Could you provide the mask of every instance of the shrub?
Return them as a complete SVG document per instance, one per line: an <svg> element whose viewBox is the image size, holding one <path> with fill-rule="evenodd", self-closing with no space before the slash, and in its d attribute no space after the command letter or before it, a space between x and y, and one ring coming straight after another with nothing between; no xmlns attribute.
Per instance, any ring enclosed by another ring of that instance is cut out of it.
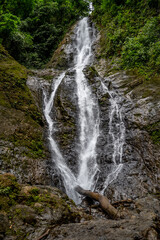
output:
<svg viewBox="0 0 160 240"><path fill-rule="evenodd" d="M122 50L122 64L124 67L131 68L137 67L145 63L147 60L148 55L147 54L146 49L142 43L141 43L137 37L133 38L129 38L126 42Z"/></svg>
<svg viewBox="0 0 160 240"><path fill-rule="evenodd" d="M146 71L152 71L154 67L155 72L160 70L159 64L160 62L160 43L159 39L160 35L160 30L159 23L157 17L154 17L147 21L143 28L140 29L138 35L132 38L129 38L126 40L122 49L122 66L126 68L135 68L140 67L145 68L146 66Z"/></svg>

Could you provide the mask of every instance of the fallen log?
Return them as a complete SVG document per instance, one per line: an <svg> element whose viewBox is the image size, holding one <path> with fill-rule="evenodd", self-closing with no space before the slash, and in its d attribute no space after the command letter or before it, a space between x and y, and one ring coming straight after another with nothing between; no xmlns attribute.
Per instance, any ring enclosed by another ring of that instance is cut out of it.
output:
<svg viewBox="0 0 160 240"><path fill-rule="evenodd" d="M90 198L99 202L100 203L100 207L108 214L110 218L115 219L122 217L120 213L115 207L111 205L107 197L104 196L96 192L92 192L88 190L85 190L79 186L78 185L75 189L78 193L84 196L86 196Z"/></svg>

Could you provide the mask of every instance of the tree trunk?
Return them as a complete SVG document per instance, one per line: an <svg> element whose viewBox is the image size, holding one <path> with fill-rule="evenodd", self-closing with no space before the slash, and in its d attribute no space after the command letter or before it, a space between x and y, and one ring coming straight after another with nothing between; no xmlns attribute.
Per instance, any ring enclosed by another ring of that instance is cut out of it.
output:
<svg viewBox="0 0 160 240"><path fill-rule="evenodd" d="M107 197L104 196L96 192L92 192L88 190L85 190L79 186L78 185L75 189L78 193L84 196L86 196L99 202L102 209L108 214L110 218L115 219L119 218L121 217L119 212L116 208L111 205Z"/></svg>

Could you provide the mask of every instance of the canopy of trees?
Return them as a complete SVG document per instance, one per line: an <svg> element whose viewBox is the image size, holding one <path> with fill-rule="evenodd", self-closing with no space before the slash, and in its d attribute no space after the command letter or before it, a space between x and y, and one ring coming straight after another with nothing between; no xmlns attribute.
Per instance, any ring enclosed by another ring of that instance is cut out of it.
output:
<svg viewBox="0 0 160 240"><path fill-rule="evenodd" d="M128 69L132 68L137 70L148 79L152 76L160 73L160 6L160 0L93 0L95 10L93 14L93 17L96 21L98 25L102 30L103 33L101 38L102 54L104 57L111 58L113 62L117 58L122 68Z"/></svg>
<svg viewBox="0 0 160 240"><path fill-rule="evenodd" d="M160 3L160 1L158 0L93 0L94 5L97 7L99 6L103 10L110 9L110 11L113 6L117 7L115 6L131 6L135 7L136 5L140 6L144 4L147 6L147 5L151 8L158 8Z"/></svg>
<svg viewBox="0 0 160 240"><path fill-rule="evenodd" d="M83 0L15 0L0 0L0 41L14 58L27 66L32 67L40 67L47 62L47 61L51 56L56 48L58 44L62 39L64 35L71 25L81 16L87 13L88 9L88 3Z"/></svg>

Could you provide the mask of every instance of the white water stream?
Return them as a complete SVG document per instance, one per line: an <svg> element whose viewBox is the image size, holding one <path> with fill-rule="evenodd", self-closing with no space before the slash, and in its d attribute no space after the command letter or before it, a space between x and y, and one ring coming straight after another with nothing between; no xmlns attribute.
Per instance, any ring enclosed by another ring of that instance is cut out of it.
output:
<svg viewBox="0 0 160 240"><path fill-rule="evenodd" d="M92 53L91 49L92 45L92 39L90 38L89 29L87 18L85 18L80 21L78 26L76 36L77 34L77 54L75 58L75 63L76 75L75 79L77 84L77 91L79 111L80 138L80 143L79 166L79 173L77 178L78 182L84 189L88 189L93 190L96 184L95 177L99 171L98 166L96 160L96 147L97 141L99 134L99 119L98 106L97 102L93 98L91 90L88 85L87 80L84 75L83 70L85 66L89 64Z"/></svg>
<svg viewBox="0 0 160 240"><path fill-rule="evenodd" d="M92 57L92 48L93 40L95 37L93 29L90 29L88 22L88 18L84 18L80 20L76 29L76 51L74 59L74 68L76 72L75 77L75 83L77 87L77 91L79 115L79 144L78 175L74 174L67 165L54 138L55 128L55 124L51 116L54 104L54 99L58 88L65 77L65 72L60 75L57 79L54 79L51 94L48 99L44 90L44 113L48 126L48 137L52 154L52 160L55 164L57 169L62 177L65 189L68 196L73 199L76 203L80 203L81 199L74 189L78 185L85 189L95 190L98 177L100 173L96 158L96 147L98 138L100 133L99 130L100 119L99 114L99 109L97 100L93 95L83 71L85 67L91 63ZM109 91L105 85L101 83L104 91L109 92L111 108L110 112L109 135L112 139L113 145L113 156L112 154L113 166L112 171L106 178L102 193L110 183L117 178L118 174L122 168L122 159L124 139L125 130L120 109L119 109L117 101L117 95L115 98L113 92ZM119 120L116 126L113 122L115 115ZM93 37L90 36L90 30L92 31Z"/></svg>
<svg viewBox="0 0 160 240"><path fill-rule="evenodd" d="M55 164L57 168L63 179L64 187L65 185L66 192L70 198L74 199L77 203L78 201L78 195L74 190L74 189L77 185L76 182L77 182L75 177L71 170L70 170L66 164L64 159L56 142L54 139L53 134L56 130L55 125L54 127L54 122L50 115L51 113L54 101L54 98L57 90L62 81L65 76L65 73L62 73L57 80L52 83L54 83L52 87L54 89L53 90L48 100L45 91L43 91L44 97L44 113L48 126L48 139L49 139L52 156L52 160Z"/></svg>
<svg viewBox="0 0 160 240"><path fill-rule="evenodd" d="M109 133L108 133L110 138L109 139L112 143L113 147L112 160L113 164L111 172L106 177L106 179L103 185L103 188L101 192L103 195L105 190L108 186L110 184L117 178L123 167L122 159L123 153L123 147L125 140L125 126L122 118L122 114L121 110L118 105L120 98L115 92L111 91L107 88L103 82L101 82L102 87L104 91L104 92L108 93L110 97L109 102L110 100L110 109L109 118L110 116L109 125ZM114 118L118 119L117 120L116 123L114 123Z"/></svg>

